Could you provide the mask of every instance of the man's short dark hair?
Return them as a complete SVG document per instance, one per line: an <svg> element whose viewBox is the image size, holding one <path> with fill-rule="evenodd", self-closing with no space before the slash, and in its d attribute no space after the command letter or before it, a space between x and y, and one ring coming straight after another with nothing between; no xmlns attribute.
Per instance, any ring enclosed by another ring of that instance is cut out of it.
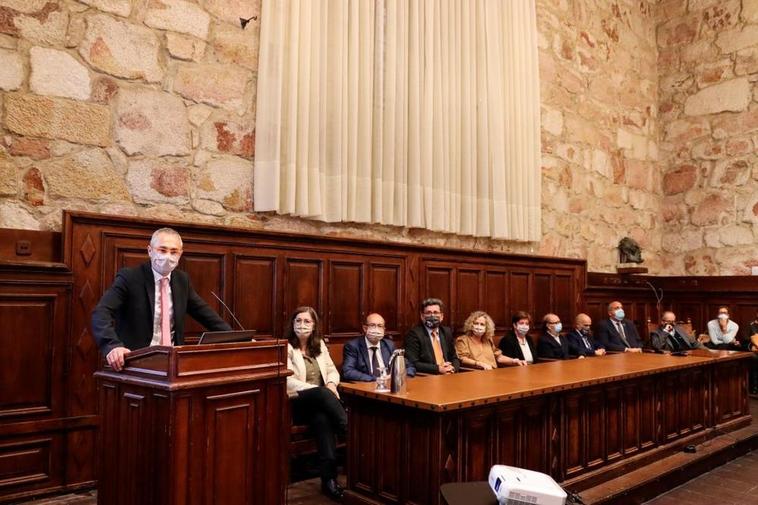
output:
<svg viewBox="0 0 758 505"><path fill-rule="evenodd" d="M443 303L441 299L431 297L423 300L420 307L420 312L424 312L425 309L430 306L436 305L440 307L440 312L444 312L445 308Z"/></svg>

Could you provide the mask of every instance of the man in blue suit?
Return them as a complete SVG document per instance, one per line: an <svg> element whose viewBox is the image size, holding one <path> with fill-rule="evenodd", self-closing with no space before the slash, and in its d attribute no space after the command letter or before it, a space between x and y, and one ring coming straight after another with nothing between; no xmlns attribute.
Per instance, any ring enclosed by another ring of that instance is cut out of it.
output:
<svg viewBox="0 0 758 505"><path fill-rule="evenodd" d="M385 319L379 313L370 313L362 327L365 334L348 342L343 349L343 355L342 376L345 381L357 381L372 382L379 376L381 368L385 368L388 374L389 360L395 348L393 342L384 338L385 326ZM406 364L407 375L411 376L415 375L415 370Z"/></svg>
<svg viewBox="0 0 758 505"><path fill-rule="evenodd" d="M567 337L569 345L570 353L579 356L601 356L605 354L605 349L599 342L594 339L591 333L591 326L592 322L590 317L587 314L581 313L576 316L575 321L574 329L568 333Z"/></svg>
<svg viewBox="0 0 758 505"><path fill-rule="evenodd" d="M625 314L622 303L618 301L613 301L608 306L608 312L609 318L599 322L597 334L598 340L607 351L641 353L643 344L635 326L632 322L625 318Z"/></svg>

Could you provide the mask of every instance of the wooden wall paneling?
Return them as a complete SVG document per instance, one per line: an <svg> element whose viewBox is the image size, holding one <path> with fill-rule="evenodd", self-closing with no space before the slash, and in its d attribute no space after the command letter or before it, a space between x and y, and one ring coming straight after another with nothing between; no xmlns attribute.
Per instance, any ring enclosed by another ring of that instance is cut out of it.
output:
<svg viewBox="0 0 758 505"><path fill-rule="evenodd" d="M179 267L188 273L194 290L213 310L234 327L237 326L220 302L210 293L215 292L228 306L232 300L231 293L227 294L225 288L226 256L223 251L215 250L195 251L190 242L185 247L185 251L181 258ZM185 339L190 342L199 337L205 329L202 325L194 320L191 316L187 315L185 319Z"/></svg>
<svg viewBox="0 0 758 505"><path fill-rule="evenodd" d="M516 403L498 407L495 414L496 452L496 459L499 464L520 467L524 465L520 455L522 454L521 446L522 442L520 420L521 405Z"/></svg>
<svg viewBox="0 0 758 505"><path fill-rule="evenodd" d="M361 326L366 314L366 287L365 276L366 266L364 261L352 261L340 259L328 261L327 287L328 293L328 314L322 330L332 337L343 336L349 338L361 334Z"/></svg>
<svg viewBox="0 0 758 505"><path fill-rule="evenodd" d="M377 312L385 318L386 332L394 337L401 333L401 328L406 327L403 315L406 304L405 284L403 274L403 261L392 262L388 260L370 259L368 263L368 312Z"/></svg>
<svg viewBox="0 0 758 505"><path fill-rule="evenodd" d="M484 284L483 307L486 312L491 316L495 324L497 334L501 335L512 327L511 322L512 315L508 310L508 278L506 270L492 268L484 272Z"/></svg>
<svg viewBox="0 0 758 505"><path fill-rule="evenodd" d="M607 411L605 407L605 397L603 389L598 388L589 390L582 398L584 402L583 409L584 420L583 425L582 435L585 441L584 446L585 446L584 459L586 468L590 470L603 465L607 452L607 439L605 435L605 431L608 425L606 421Z"/></svg>
<svg viewBox="0 0 758 505"><path fill-rule="evenodd" d="M225 300L245 329L255 329L259 336L268 336L281 335L283 322L276 309L280 304L281 291L279 285L279 266L281 262L279 256L266 254L263 250L258 254L234 253L232 257L232 265L227 276L227 282L233 295ZM230 324L237 330L237 325L232 320Z"/></svg>
<svg viewBox="0 0 758 505"><path fill-rule="evenodd" d="M623 400L624 406L623 413L624 419L623 444L625 456L632 455L640 451L641 446L640 437L640 426L641 422L640 409L640 393L638 384L634 383L624 384L623 391Z"/></svg>
<svg viewBox="0 0 758 505"><path fill-rule="evenodd" d="M62 435L58 434L35 434L4 438L0 440L0 495L27 494L37 489L55 488L61 486L64 482Z"/></svg>
<svg viewBox="0 0 758 505"><path fill-rule="evenodd" d="M484 271L480 269L466 268L458 268L456 274L457 274L456 285L457 290L456 299L456 313L453 318L456 322L455 330L460 334L463 329L463 325L465 321L472 312L483 309L484 305L483 296L484 287L483 283L484 275Z"/></svg>
<svg viewBox="0 0 758 505"><path fill-rule="evenodd" d="M562 466L565 470L566 477L571 478L583 472L587 465L587 449L586 445L588 441L587 435L585 429L587 423L586 414L586 408L582 393L572 393L566 395L564 399L564 435L562 439L564 445Z"/></svg>
<svg viewBox="0 0 758 505"><path fill-rule="evenodd" d="M606 454L605 458L607 462L622 458L624 446L623 436L625 432L624 426L623 403L622 387L614 385L605 389L605 417L606 425L604 430L606 438Z"/></svg>
<svg viewBox="0 0 758 505"><path fill-rule="evenodd" d="M457 302L456 296L455 269L450 265L432 262L424 262L422 277L424 281L422 283L423 289L418 303L427 298L432 297L441 299L445 305L445 325L455 328L458 323L455 309Z"/></svg>
<svg viewBox="0 0 758 505"><path fill-rule="evenodd" d="M657 405L656 388L656 382L652 379L639 380L638 387L639 417L639 445L642 450L650 448L657 444L657 430L658 414L659 410Z"/></svg>
<svg viewBox="0 0 758 505"><path fill-rule="evenodd" d="M491 466L499 462L494 459L495 448L491 444L495 427L495 421L494 410L485 410L481 411L473 411L463 417L461 429L461 462L460 481L476 481L487 480Z"/></svg>
<svg viewBox="0 0 758 505"><path fill-rule="evenodd" d="M537 399L522 402L521 423L521 447L526 449L524 455L523 467L545 473L550 473L550 436L549 429L550 407L548 398L544 397Z"/></svg>
<svg viewBox="0 0 758 505"><path fill-rule="evenodd" d="M518 311L529 311L534 321L541 317L534 313L534 309L532 287L533 273L529 271L519 270L512 270L509 272L508 287L508 301L510 308L509 312L512 314Z"/></svg>
<svg viewBox="0 0 758 505"><path fill-rule="evenodd" d="M327 314L325 300L325 261L317 256L299 256L289 256L285 260L284 285L283 289L284 295L283 320L286 325L292 313L298 306L310 306L315 308L324 325L324 318Z"/></svg>
<svg viewBox="0 0 758 505"><path fill-rule="evenodd" d="M439 486L433 486L440 481L439 471L440 447L440 442L434 435L433 424L439 420L425 416L417 416L413 423L409 423L407 444L413 445L413 450L408 450L408 456L402 470L404 476L401 480L401 492L400 502L406 502L422 504L438 504Z"/></svg>
<svg viewBox="0 0 758 505"><path fill-rule="evenodd" d="M542 327L542 319L544 315L550 312L554 312L554 306L552 300L551 286L553 277L552 272L537 270L533 276L534 287L533 290L533 318L540 328Z"/></svg>
<svg viewBox="0 0 758 505"><path fill-rule="evenodd" d="M552 278L552 299L551 304L555 313L561 318L564 327L568 328L572 328L576 314L576 290L574 277L571 273L556 271Z"/></svg>

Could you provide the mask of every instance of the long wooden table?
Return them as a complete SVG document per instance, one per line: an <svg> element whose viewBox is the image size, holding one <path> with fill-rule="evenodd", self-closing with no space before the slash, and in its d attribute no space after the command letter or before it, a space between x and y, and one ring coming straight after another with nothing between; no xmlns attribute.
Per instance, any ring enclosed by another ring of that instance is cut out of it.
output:
<svg viewBox="0 0 758 505"><path fill-rule="evenodd" d="M748 425L752 420L748 410L747 381L748 353L697 351L688 356L649 354L616 354L600 357L445 376L427 376L410 379L406 395L377 393L371 383L343 384L340 388L349 408L348 478L347 503L440 504L440 486L447 482L485 480L492 464L506 464L545 472L576 492L628 471L706 437Z"/></svg>

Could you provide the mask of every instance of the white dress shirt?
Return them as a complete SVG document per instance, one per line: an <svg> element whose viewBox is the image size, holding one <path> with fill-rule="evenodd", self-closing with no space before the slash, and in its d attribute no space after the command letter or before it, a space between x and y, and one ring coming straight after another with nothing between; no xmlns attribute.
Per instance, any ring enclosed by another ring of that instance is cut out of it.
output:
<svg viewBox="0 0 758 505"><path fill-rule="evenodd" d="M533 363L534 361L530 348L526 339L531 337L527 335L523 340L523 341L517 337L517 340L521 349L525 361L529 363Z"/></svg>
<svg viewBox="0 0 758 505"><path fill-rule="evenodd" d="M381 349L381 338L376 344L372 344L364 335L364 339L367 346L367 354L370 372L373 376L373 372L372 352L371 347L377 347L376 353L378 362L380 369L385 366L382 356Z"/></svg>
<svg viewBox="0 0 758 505"><path fill-rule="evenodd" d="M153 336L150 345L153 346L160 345L161 341L161 292L160 281L163 276L154 270L152 270L154 277L155 301L154 308L153 331ZM168 306L169 318L171 326L171 339L173 343L174 331L173 310L172 293L170 284L171 274L166 277L169 278L167 287L168 299Z"/></svg>
<svg viewBox="0 0 758 505"><path fill-rule="evenodd" d="M712 343L716 345L723 344L731 344L736 338L739 328L738 324L733 321L729 320L727 326L727 332L722 332L718 319L710 320L707 325L709 335Z"/></svg>

